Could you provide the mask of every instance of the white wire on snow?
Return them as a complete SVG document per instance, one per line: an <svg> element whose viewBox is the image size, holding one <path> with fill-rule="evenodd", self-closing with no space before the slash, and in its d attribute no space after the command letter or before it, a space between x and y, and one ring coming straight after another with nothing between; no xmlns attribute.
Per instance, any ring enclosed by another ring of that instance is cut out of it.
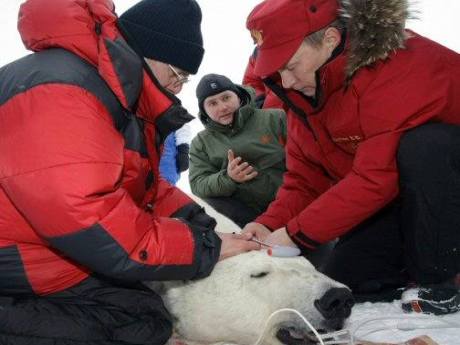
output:
<svg viewBox="0 0 460 345"><path fill-rule="evenodd" d="M263 330L254 345L261 345L263 340L268 332L270 323L275 316L282 313L293 313L301 319L313 333L317 339L320 345L346 344L355 345L356 335L359 329L366 324L376 321L393 320L399 320L406 321L406 323L400 322L396 325L377 328L360 335L361 339L373 333L390 329L397 329L403 331L408 331L418 329L437 329L460 328L460 324L447 320L428 315L420 315L415 317L399 316L400 315L374 318L366 320L360 323L354 328L353 332L347 329L320 335L313 325L297 310L289 308L282 308L272 313L266 320ZM432 325L418 325L412 321L416 320L431 321L443 323L445 325L430 326ZM340 336L349 336L349 339L339 339ZM333 339L331 340L324 340L326 339Z"/></svg>

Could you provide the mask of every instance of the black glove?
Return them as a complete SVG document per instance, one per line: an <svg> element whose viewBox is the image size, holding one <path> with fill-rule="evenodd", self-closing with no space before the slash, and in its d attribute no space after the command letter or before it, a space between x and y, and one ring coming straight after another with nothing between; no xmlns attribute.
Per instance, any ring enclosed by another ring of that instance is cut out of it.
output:
<svg viewBox="0 0 460 345"><path fill-rule="evenodd" d="M177 146L176 164L178 172L179 173L183 172L189 168L189 145L184 143Z"/></svg>

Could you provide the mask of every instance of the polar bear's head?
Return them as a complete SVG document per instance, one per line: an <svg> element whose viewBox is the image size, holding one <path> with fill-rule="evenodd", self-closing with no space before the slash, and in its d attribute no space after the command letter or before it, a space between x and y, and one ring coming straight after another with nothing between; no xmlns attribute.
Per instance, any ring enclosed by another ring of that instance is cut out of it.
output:
<svg viewBox="0 0 460 345"><path fill-rule="evenodd" d="M332 280L318 272L307 260L301 257L287 258L278 258L269 256L264 251L242 254L219 262L210 277L198 281L167 283L163 297L168 308L175 318L175 329L180 336L188 340L203 343L229 342L239 344L254 344L262 331L268 317L277 310L283 308L294 308L305 316L315 328L327 330L340 328L350 313L353 302L351 294L345 286ZM276 335L281 331L292 330L298 335L308 331L302 321L293 314L287 313L276 318L270 329L270 336L263 343L270 344L278 343Z"/></svg>

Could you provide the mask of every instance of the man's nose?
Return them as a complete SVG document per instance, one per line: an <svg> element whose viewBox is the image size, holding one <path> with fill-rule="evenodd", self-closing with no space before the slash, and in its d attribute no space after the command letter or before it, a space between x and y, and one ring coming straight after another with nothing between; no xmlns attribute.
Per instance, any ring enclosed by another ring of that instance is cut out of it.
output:
<svg viewBox="0 0 460 345"><path fill-rule="evenodd" d="M283 88L287 89L292 88L295 82L295 79L292 74L288 71L284 71L280 72L282 84Z"/></svg>
<svg viewBox="0 0 460 345"><path fill-rule="evenodd" d="M226 114L228 111L228 105L226 103L220 102L218 105L218 109L220 114Z"/></svg>
<svg viewBox="0 0 460 345"><path fill-rule="evenodd" d="M175 95L179 94L181 92L183 85L184 84L179 83L175 83L167 87L168 90Z"/></svg>

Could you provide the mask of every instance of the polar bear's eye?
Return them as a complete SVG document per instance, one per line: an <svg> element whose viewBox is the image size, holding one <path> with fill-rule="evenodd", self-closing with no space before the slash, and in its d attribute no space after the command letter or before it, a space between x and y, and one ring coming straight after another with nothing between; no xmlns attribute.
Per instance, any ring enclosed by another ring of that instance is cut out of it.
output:
<svg viewBox="0 0 460 345"><path fill-rule="evenodd" d="M266 276L270 273L268 272L262 272L255 274L251 274L250 277L253 278L261 278Z"/></svg>

